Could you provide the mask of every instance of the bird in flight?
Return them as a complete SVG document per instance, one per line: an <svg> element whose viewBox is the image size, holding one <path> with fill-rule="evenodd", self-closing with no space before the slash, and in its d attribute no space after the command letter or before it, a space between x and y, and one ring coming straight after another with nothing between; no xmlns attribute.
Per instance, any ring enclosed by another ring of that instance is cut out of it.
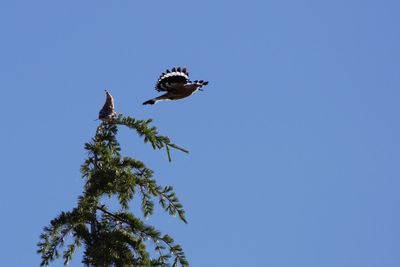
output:
<svg viewBox="0 0 400 267"><path fill-rule="evenodd" d="M152 105L160 101L167 100L176 100L181 99L187 97L191 95L195 92L199 90L204 86L208 84L208 81L201 80L189 81L189 74L185 68L173 68L170 70L166 70L166 72L161 74L156 84L156 91L161 92L166 92L166 93L158 97L149 100L144 102L143 105L147 105L148 104Z"/></svg>
<svg viewBox="0 0 400 267"><path fill-rule="evenodd" d="M106 101L99 113L99 117L98 118L103 121L107 122L111 120L116 117L117 113L116 115L114 104L114 100L111 94L106 90L105 89L106 97Z"/></svg>

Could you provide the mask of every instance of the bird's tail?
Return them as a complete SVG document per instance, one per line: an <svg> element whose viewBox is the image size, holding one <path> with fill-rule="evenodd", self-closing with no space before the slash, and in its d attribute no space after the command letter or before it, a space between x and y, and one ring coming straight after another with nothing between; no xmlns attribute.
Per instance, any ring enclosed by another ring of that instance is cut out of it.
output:
<svg viewBox="0 0 400 267"><path fill-rule="evenodd" d="M192 82L197 85L198 85L198 88L201 92L202 90L201 88L204 86L208 85L209 82L208 81L200 80L196 80Z"/></svg>

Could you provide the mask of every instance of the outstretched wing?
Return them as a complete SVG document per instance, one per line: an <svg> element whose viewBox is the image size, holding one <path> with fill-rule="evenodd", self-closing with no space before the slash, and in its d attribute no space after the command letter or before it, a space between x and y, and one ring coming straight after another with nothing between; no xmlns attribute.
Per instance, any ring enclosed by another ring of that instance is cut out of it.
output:
<svg viewBox="0 0 400 267"><path fill-rule="evenodd" d="M187 68L182 68L182 70L179 66L178 68L173 68L170 70L166 70L166 72L161 74L156 84L156 90L160 92L163 91L171 91L176 90L183 87L189 80L189 74L186 69Z"/></svg>

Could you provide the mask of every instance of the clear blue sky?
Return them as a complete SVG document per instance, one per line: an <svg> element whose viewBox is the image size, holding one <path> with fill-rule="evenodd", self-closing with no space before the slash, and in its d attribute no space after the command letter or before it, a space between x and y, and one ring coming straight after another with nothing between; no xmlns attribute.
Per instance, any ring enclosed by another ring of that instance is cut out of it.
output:
<svg viewBox="0 0 400 267"><path fill-rule="evenodd" d="M125 153L144 161L153 169L160 184L173 185L187 211L188 226L158 210L148 222L171 234L182 245L192 266L339 267L400 267L400 128L399 124L400 106L400 2L393 0L346 0L324 1L210 0L194 1L14 0L0 2L0 82L2 123L0 137L2 141L1 176L0 265L10 267L38 266L40 259L35 250L43 227L62 210L72 210L84 184L78 169L86 155L82 145L94 135L98 122L93 122L105 100L104 89L108 88L115 97L117 111L138 118L154 118L155 125L178 144L190 150L191 154L173 153L173 164L168 163L165 153L154 152L131 132L122 129L119 136ZM141 106L143 101L155 96L154 85L160 73L172 66L188 66L192 79L205 79L211 82L204 90L183 101L160 103L154 106ZM79 253L70 266L81 266ZM51 266L61 266L61 260Z"/></svg>

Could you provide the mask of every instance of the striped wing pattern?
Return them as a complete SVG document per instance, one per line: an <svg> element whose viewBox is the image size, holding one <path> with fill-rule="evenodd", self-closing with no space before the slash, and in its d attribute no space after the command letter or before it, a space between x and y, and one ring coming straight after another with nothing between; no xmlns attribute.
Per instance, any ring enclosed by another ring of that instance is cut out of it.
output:
<svg viewBox="0 0 400 267"><path fill-rule="evenodd" d="M186 68L175 67L162 73L157 82L155 87L156 91L161 92L166 92L162 95L154 98L143 102L143 105L152 105L160 101L171 100L177 100L182 99L188 97L194 93L199 90L201 91L203 86L207 85L208 81L201 80L189 81L189 74Z"/></svg>
<svg viewBox="0 0 400 267"><path fill-rule="evenodd" d="M156 84L156 90L160 92L163 91L167 91L175 90L181 88L190 81L189 80L189 74L186 69L187 68L183 68L177 67L179 68L173 68L170 70L166 70L166 72L162 73L158 80Z"/></svg>

